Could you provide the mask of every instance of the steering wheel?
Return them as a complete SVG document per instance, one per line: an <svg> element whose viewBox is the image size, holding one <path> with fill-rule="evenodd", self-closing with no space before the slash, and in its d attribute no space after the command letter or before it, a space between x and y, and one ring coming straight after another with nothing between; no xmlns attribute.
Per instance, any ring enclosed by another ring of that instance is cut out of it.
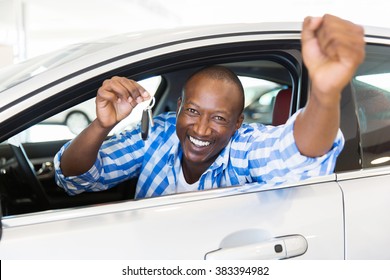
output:
<svg viewBox="0 0 390 280"><path fill-rule="evenodd" d="M34 166L27 156L27 155L21 143L18 143L18 145L10 144L12 150L16 159L20 169L22 172L21 176L23 176L32 192L35 196L37 202L38 202L40 210L46 210L50 208L50 202L48 197L46 193L35 172Z"/></svg>

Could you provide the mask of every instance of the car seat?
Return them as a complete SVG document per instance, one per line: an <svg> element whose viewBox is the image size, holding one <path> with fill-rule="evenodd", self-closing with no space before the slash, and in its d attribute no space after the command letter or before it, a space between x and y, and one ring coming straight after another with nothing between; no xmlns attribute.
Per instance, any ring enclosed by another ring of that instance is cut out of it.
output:
<svg viewBox="0 0 390 280"><path fill-rule="evenodd" d="M290 106L291 102L292 92L291 88L286 88L288 89L283 89L278 92L276 96L274 106L272 120L272 125L275 126L285 124L289 117L290 111Z"/></svg>

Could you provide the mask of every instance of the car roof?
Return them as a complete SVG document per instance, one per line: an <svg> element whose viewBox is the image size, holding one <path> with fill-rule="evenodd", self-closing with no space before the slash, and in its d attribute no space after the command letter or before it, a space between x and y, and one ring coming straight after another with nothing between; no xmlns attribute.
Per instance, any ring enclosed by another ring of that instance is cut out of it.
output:
<svg viewBox="0 0 390 280"><path fill-rule="evenodd" d="M157 48L166 45L206 39L236 36L241 36L264 33L274 34L289 33L300 33L302 22L266 22L262 23L248 23L189 26L179 28L175 28L151 30L121 34L72 45L64 48L20 63L0 70L2 79L0 81L0 93L18 83L9 79L7 73L14 69L21 68L27 65L34 65L29 73L28 77L30 78L47 70L67 63L79 61L80 67L86 67L94 64L98 61L102 61L112 59L114 52L116 57L127 53L147 50L152 47ZM370 26L365 26L366 37L383 38L389 38L389 29ZM28 79L19 79L20 82Z"/></svg>
<svg viewBox="0 0 390 280"><path fill-rule="evenodd" d="M206 39L236 36L242 36L265 33L271 34L294 33L300 33L302 22L265 22L263 23L248 23L189 26L178 28L162 29L128 33L112 36L78 44L71 45L65 48L32 59L0 70L2 79L0 81L0 92L55 67L59 67L70 62L83 68L93 65L100 61L106 61L122 55L144 51L154 48L162 47L166 45ZM370 26L366 26L365 30L368 37L382 38L389 38L389 29ZM30 66L22 79L13 73L20 73L16 69L26 68L26 64ZM62 72L62 75L66 74L66 72Z"/></svg>

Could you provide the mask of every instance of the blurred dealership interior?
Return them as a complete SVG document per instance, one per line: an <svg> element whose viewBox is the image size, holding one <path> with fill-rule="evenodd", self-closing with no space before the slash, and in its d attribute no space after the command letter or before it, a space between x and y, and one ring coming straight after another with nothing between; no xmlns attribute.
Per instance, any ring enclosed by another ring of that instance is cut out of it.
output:
<svg viewBox="0 0 390 280"><path fill-rule="evenodd" d="M70 0L63 1L43 0L0 0L0 67L14 63L82 41L95 39L126 32L138 32L149 29L221 23L277 21L300 21L307 15L321 15L325 13L331 13L361 24L379 26L390 27L390 21L388 17L388 10L390 2L381 0L274 0L270 1L260 0L243 0L237 1L215 0Z"/></svg>

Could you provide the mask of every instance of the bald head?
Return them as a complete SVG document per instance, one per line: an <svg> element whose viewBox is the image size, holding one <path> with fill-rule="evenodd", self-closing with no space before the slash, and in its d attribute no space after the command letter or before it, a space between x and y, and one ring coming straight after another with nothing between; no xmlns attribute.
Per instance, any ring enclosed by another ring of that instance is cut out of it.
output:
<svg viewBox="0 0 390 280"><path fill-rule="evenodd" d="M217 66L211 66L203 68L190 76L185 85L183 95L187 89L187 87L190 83L199 78L204 78L231 83L235 90L231 91L233 95L236 91L240 96L240 102L241 103L237 104L239 109L239 113L242 113L244 106L245 101L244 90L240 80L234 72L229 69L225 67L216 65Z"/></svg>

